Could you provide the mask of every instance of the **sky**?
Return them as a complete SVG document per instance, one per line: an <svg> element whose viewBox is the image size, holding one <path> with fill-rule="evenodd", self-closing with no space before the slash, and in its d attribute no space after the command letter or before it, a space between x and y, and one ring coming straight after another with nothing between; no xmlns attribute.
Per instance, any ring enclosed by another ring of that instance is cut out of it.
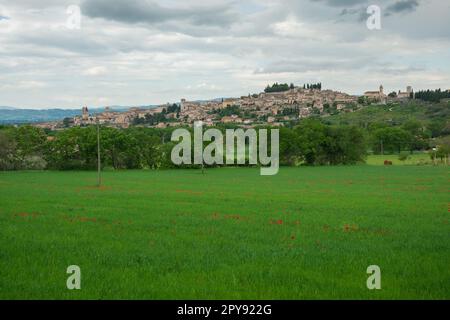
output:
<svg viewBox="0 0 450 320"><path fill-rule="evenodd" d="M193 100L240 96L262 91L267 84L277 82L297 84L322 82L324 88L336 90L358 95L368 90L377 90L382 83L386 92L405 90L409 84L416 90L437 88L450 89L450 0L207 0L163 0L0 0L0 106L41 109L46 108L80 108L84 106L137 106L177 102L182 98ZM370 5L377 5L381 10L380 30L369 30L365 22L368 18L367 9ZM76 24L73 7L81 9L79 29L72 27Z"/></svg>

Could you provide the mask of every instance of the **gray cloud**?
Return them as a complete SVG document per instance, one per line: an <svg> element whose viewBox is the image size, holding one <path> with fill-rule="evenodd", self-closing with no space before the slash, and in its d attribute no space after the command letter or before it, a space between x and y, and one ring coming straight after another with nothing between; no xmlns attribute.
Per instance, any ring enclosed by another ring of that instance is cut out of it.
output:
<svg viewBox="0 0 450 320"><path fill-rule="evenodd" d="M416 0L400 0L387 7L385 15L390 15L395 13L399 13L410 12L415 11L419 5L419 2Z"/></svg>
<svg viewBox="0 0 450 320"><path fill-rule="evenodd" d="M50 50L54 49L72 53L76 53L86 55L107 55L116 51L107 44L101 41L86 37L81 34L66 32L43 31L37 34L23 34L13 42L18 44L26 42L27 46L33 45L39 48L46 48Z"/></svg>
<svg viewBox="0 0 450 320"><path fill-rule="evenodd" d="M361 6L354 7L350 6L342 9L339 15L337 22L343 22L348 18L353 19L358 22L362 22L366 20L368 16L367 11L367 5L363 6L361 5L367 1L350 1L342 1L344 2L348 2L349 5L353 4L355 5L357 4ZM384 11L384 15L386 17L401 13L407 13L415 11L419 5L419 2L416 0L401 0L390 4L385 7ZM321 0L312 0L315 1L323 1Z"/></svg>
<svg viewBox="0 0 450 320"><path fill-rule="evenodd" d="M250 0L244 4L236 0L129 0L108 1L104 0L0 0L0 16L12 18L0 20L0 84L1 104L29 106L77 106L83 104L151 104L177 100L183 97L190 99L205 99L220 96L233 96L259 91L268 83L277 81L300 83L317 80L326 83L327 87L357 94L376 87L382 82L388 90L401 88L410 83L414 88L447 87L450 80L449 54L450 36L449 4L441 0L414 1L396 0ZM366 9L369 4L377 4L386 12L389 8L396 19L382 18L382 30L370 31L363 20L367 19ZM66 4L80 4L82 9L81 30L66 29Z"/></svg>
<svg viewBox="0 0 450 320"><path fill-rule="evenodd" d="M349 8L344 8L339 15L341 18L348 17L355 17L357 22L361 22L366 20L368 16L366 9L366 7L364 7L355 9ZM337 22L343 21L341 20L337 20Z"/></svg>
<svg viewBox="0 0 450 320"><path fill-rule="evenodd" d="M284 60L275 61L262 68L255 71L255 74L291 73L307 72L328 71L347 70L351 67L353 70L362 69L374 62L373 57L365 57L344 59L337 57L329 57L326 59L306 59Z"/></svg>
<svg viewBox="0 0 450 320"><path fill-rule="evenodd" d="M92 18L99 18L131 24L140 23L151 25L155 25L167 22L179 21L196 26L210 26L229 27L236 19L237 15L233 14L231 7L227 3L219 5L180 7L165 7L161 6L155 2L146 0L142 1L136 0L119 0L114 2L107 0L91 0L87 1L82 1L82 13Z"/></svg>
<svg viewBox="0 0 450 320"><path fill-rule="evenodd" d="M335 7L348 7L358 5L360 5L368 2L368 0L310 0L313 2L325 2L327 5Z"/></svg>

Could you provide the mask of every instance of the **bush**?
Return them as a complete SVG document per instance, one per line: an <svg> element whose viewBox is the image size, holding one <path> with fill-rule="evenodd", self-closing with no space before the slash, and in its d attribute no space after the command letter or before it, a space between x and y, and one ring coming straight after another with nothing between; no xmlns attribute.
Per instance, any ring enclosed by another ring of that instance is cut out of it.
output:
<svg viewBox="0 0 450 320"><path fill-rule="evenodd" d="M404 161L408 159L409 157L409 156L408 152L401 152L399 155L398 159L401 161Z"/></svg>
<svg viewBox="0 0 450 320"><path fill-rule="evenodd" d="M33 156L26 156L23 161L23 165L24 169L35 170L43 170L46 168L47 164L47 163L41 156L35 155L31 155Z"/></svg>

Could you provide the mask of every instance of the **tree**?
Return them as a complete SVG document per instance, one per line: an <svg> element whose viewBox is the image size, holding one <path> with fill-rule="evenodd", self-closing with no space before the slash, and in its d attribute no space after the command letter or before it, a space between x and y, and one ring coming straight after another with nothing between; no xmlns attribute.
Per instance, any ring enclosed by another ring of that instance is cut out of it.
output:
<svg viewBox="0 0 450 320"><path fill-rule="evenodd" d="M409 120L403 124L401 128L406 131L411 135L411 140L410 149L411 153L415 150L422 150L426 148L427 146L427 136L424 131L422 123L417 120L413 119Z"/></svg>
<svg viewBox="0 0 450 320"><path fill-rule="evenodd" d="M162 132L158 131L140 130L133 133L133 135L137 141L137 145L138 151L141 157L141 162L143 167L151 169L156 169L162 166L164 161L164 156L161 152L161 148L169 142L170 138L166 137L163 130L162 135L158 135Z"/></svg>
<svg viewBox="0 0 450 320"><path fill-rule="evenodd" d="M443 119L437 119L430 122L427 127L430 133L432 138L438 137L442 135L444 130L446 126L446 121Z"/></svg>
<svg viewBox="0 0 450 320"><path fill-rule="evenodd" d="M319 164L328 164L332 165L345 164L355 164L364 161L367 149L365 136L361 129L354 126L326 126L326 138L322 145L322 149L323 153L319 159Z"/></svg>
<svg viewBox="0 0 450 320"><path fill-rule="evenodd" d="M13 169L42 169L47 165L43 159L43 153L47 137L45 133L42 129L28 125L16 127L9 127L2 130L5 135L3 138L3 142L7 150L6 152L13 150L13 154L9 158L10 160L9 165ZM12 149L7 146L14 146Z"/></svg>
<svg viewBox="0 0 450 320"><path fill-rule="evenodd" d="M418 120L412 119L410 120L409 120L402 125L402 129L409 132L411 135L416 136L421 136L423 133L423 128L422 124Z"/></svg>
<svg viewBox="0 0 450 320"><path fill-rule="evenodd" d="M32 155L41 154L43 148L46 141L46 135L42 129L28 125L24 126L21 126L16 129L12 131L14 138L17 143L17 150L18 154L22 159L27 156Z"/></svg>
<svg viewBox="0 0 450 320"><path fill-rule="evenodd" d="M387 127L375 130L372 134L372 148L375 153L381 153L381 151L391 153L398 152L398 153L405 149L411 150L410 149L413 139L412 135L408 132L400 128L396 127Z"/></svg>
<svg viewBox="0 0 450 320"><path fill-rule="evenodd" d="M65 117L63 120L63 126L66 128L71 127L69 126L73 123L73 119L68 117Z"/></svg>
<svg viewBox="0 0 450 320"><path fill-rule="evenodd" d="M16 163L16 144L13 138L8 134L6 130L0 130L0 170L10 170L15 169Z"/></svg>
<svg viewBox="0 0 450 320"><path fill-rule="evenodd" d="M241 116L241 110L239 106L237 105L231 105L233 106L228 106L220 110L219 109L218 115L221 117L235 115Z"/></svg>
<svg viewBox="0 0 450 320"><path fill-rule="evenodd" d="M123 169L127 168L131 169L140 168L140 158L138 153L136 140L128 131L105 127L101 129L101 144L103 151L103 161L105 165L110 165L115 169Z"/></svg>
<svg viewBox="0 0 450 320"><path fill-rule="evenodd" d="M369 104L368 103L368 101L367 97L363 96L359 96L361 97L358 97L358 104L365 105Z"/></svg>
<svg viewBox="0 0 450 320"><path fill-rule="evenodd" d="M46 147L45 158L48 164L49 168L62 170L83 169L95 169L97 162L97 135L95 126L83 127L85 128L77 127L64 130L58 133L53 140L49 141ZM104 154L104 146L102 146L101 153Z"/></svg>
<svg viewBox="0 0 450 320"><path fill-rule="evenodd" d="M288 165L290 166L295 165L300 158L299 138L293 130L286 128L281 128L280 131L280 165Z"/></svg>
<svg viewBox="0 0 450 320"><path fill-rule="evenodd" d="M450 137L448 136L441 138L436 140L437 146L436 157L439 158L447 164L449 163L448 160L449 160L450 152Z"/></svg>
<svg viewBox="0 0 450 320"><path fill-rule="evenodd" d="M438 102L442 99L449 99L450 97L450 90L443 91L439 88L440 89L433 90L419 91L414 94L415 99L420 99L424 101L437 102Z"/></svg>
<svg viewBox="0 0 450 320"><path fill-rule="evenodd" d="M288 91L290 87L289 86L287 83L282 84L274 83L272 86L268 85L265 89L264 91L267 93L278 92Z"/></svg>
<svg viewBox="0 0 450 320"><path fill-rule="evenodd" d="M325 126L320 122L316 120L312 119L306 119L301 122L299 126L295 127L294 129L298 137L298 145L300 156L305 163L309 165L314 165L322 151L321 149L321 145L325 139Z"/></svg>
<svg viewBox="0 0 450 320"><path fill-rule="evenodd" d="M398 157L399 160L403 162L407 160L409 158L409 154L406 152L401 152Z"/></svg>

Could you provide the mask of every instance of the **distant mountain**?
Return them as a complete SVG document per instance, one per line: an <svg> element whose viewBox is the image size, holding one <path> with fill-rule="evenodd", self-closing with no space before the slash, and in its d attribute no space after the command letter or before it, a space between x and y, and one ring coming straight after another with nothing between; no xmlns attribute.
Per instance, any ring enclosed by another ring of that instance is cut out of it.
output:
<svg viewBox="0 0 450 320"><path fill-rule="evenodd" d="M67 117L73 117L80 114L82 111L78 110L50 109L46 110L22 109L16 109L12 108L10 109L0 109L0 124L13 124L39 122L61 120Z"/></svg>
<svg viewBox="0 0 450 320"><path fill-rule="evenodd" d="M40 122L55 121L62 120L67 117L73 117L81 114L81 108L77 109L58 109L60 108L42 110L36 109L21 109L10 107L0 107L0 124L14 124L33 123ZM111 106L111 110L121 112L126 111L131 107L117 106ZM96 113L103 112L106 107L95 107L93 108L89 108L89 112L93 114ZM148 106L139 106L142 108L153 108L157 106L150 105Z"/></svg>

